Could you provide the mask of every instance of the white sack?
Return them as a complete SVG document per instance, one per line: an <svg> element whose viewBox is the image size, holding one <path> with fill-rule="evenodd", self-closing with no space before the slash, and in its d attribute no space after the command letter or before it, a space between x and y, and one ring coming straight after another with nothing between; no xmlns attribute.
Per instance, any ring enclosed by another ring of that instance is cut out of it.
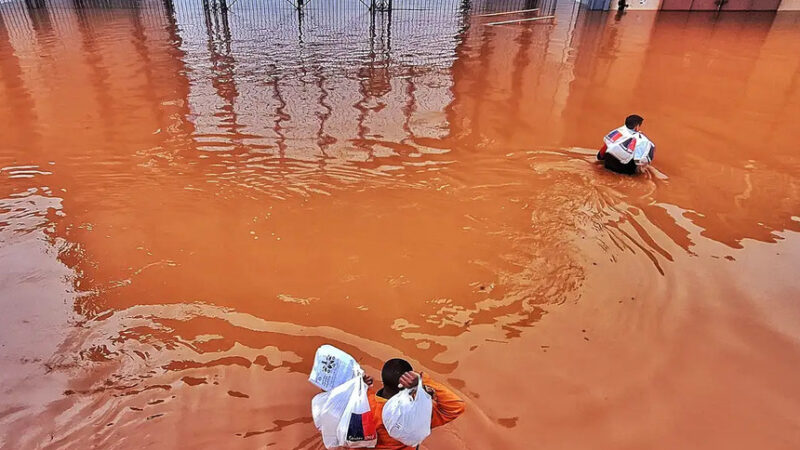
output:
<svg viewBox="0 0 800 450"><path fill-rule="evenodd" d="M432 401L430 396L423 388L422 379L420 375L418 386L414 389L405 389L396 394L385 403L382 414L383 422L390 436L408 446L416 447L431 433ZM412 395L415 390L417 395Z"/></svg>
<svg viewBox="0 0 800 450"><path fill-rule="evenodd" d="M326 391L329 391L338 386L353 378L357 373L361 373L360 365L356 362L354 358L345 352L337 348L330 345L322 345L316 352L312 369L309 378L309 382Z"/></svg>

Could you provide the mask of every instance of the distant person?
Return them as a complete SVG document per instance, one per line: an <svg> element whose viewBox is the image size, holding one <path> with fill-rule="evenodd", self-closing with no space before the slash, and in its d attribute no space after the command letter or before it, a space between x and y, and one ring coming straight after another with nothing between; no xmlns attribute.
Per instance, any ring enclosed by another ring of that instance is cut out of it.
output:
<svg viewBox="0 0 800 450"><path fill-rule="evenodd" d="M640 115L630 115L625 120L625 125L610 132L604 139L604 144L597 155L597 159L603 161L606 168L615 172L625 174L635 174L643 170L654 159L655 145L640 131L644 120Z"/></svg>
<svg viewBox="0 0 800 450"><path fill-rule="evenodd" d="M465 402L445 386L434 381L428 376L414 372L411 364L402 359L397 358L386 361L382 369L381 376L383 384L382 388L375 393L372 387L373 383L372 377L365 375L363 380L370 386L369 393L370 406L373 412L377 431L377 442L376 449L405 450L414 450L413 447L409 447L390 437L383 423L382 415L383 409L388 399L400 392L399 386L406 388L416 387L420 376L422 376L423 387L431 396L433 404L431 422L431 428L438 427L448 423L460 416L465 410Z"/></svg>

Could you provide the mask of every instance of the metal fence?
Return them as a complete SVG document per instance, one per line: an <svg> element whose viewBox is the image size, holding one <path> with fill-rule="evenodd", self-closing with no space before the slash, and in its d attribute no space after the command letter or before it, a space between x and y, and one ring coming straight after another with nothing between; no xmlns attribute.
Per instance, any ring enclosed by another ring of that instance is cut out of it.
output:
<svg viewBox="0 0 800 450"><path fill-rule="evenodd" d="M115 10L138 10L143 20L161 21L165 17L173 14L188 22L203 22L208 14L221 14L234 15L243 22L274 26L315 27L338 28L352 26L355 20L360 25L369 25L373 18L391 19L393 28L432 26L457 18L465 21L468 16L538 8L540 15L553 14L557 5L557 0L392 0L391 9L373 7L389 0L348 0L14 0L0 3L0 14L6 27L30 27L47 22L64 23L64 13L71 10L89 10L93 17L113 16Z"/></svg>

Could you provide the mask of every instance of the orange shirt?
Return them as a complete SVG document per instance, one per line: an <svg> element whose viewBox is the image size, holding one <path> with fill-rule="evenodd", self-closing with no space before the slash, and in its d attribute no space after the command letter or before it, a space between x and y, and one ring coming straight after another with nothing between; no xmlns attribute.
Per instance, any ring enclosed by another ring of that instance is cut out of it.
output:
<svg viewBox="0 0 800 450"><path fill-rule="evenodd" d="M432 396L433 404L431 423L431 429L450 422L462 414L465 410L465 402L445 386L434 381L425 374L423 374L423 384L433 389L435 394ZM414 450L414 448L405 445L389 436L382 419L382 411L387 400L377 395L374 388L370 387L368 398L375 420L377 435L377 444L375 449L394 450Z"/></svg>

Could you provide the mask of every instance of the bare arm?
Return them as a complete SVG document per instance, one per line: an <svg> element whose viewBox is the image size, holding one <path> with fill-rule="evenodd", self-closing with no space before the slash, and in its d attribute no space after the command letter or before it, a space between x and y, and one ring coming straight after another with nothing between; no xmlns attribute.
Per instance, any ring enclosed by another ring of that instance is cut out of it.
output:
<svg viewBox="0 0 800 450"><path fill-rule="evenodd" d="M597 159L599 160L603 160L605 156L605 154L607 150L607 145L604 143L602 147L599 151L597 155Z"/></svg>

